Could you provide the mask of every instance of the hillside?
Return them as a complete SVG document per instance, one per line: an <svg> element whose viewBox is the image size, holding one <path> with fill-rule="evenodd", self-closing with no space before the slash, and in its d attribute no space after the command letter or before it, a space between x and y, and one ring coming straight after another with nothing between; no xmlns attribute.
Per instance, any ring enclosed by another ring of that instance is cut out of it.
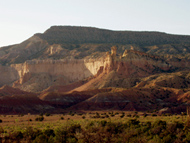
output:
<svg viewBox="0 0 190 143"><path fill-rule="evenodd" d="M51 28L44 32L44 34L36 34L36 36L38 36L42 39L47 41L50 45L55 44L64 44L66 43L73 44L96 43L101 44L105 43L118 44L135 44L141 46L161 45L168 44L175 44L190 43L190 36L186 36L172 35L164 33L158 32L144 32L124 31L114 31L108 30L89 27L81 27L61 26L52 26Z"/></svg>
<svg viewBox="0 0 190 143"><path fill-rule="evenodd" d="M164 56L170 55L174 55L180 58L189 58L186 55L190 53L190 36L174 35L158 32L145 32L123 31L114 31L108 30L89 27L83 27L61 26L53 26L43 33L39 34L36 34L27 40L19 44L0 48L0 63L3 65L9 64L22 63L28 60L37 59L70 59L74 58L77 59L81 59L89 56L92 57L100 57L105 52L109 51L110 47L116 45L118 48L118 54L122 54L125 49L131 49L140 51L155 55L160 55Z"/></svg>
<svg viewBox="0 0 190 143"><path fill-rule="evenodd" d="M0 109L0 113L8 113L29 112L33 113L50 111L54 113L64 110L135 110L140 111L155 110L161 111L167 107L167 112L184 112L186 107L190 102L189 98L190 94L190 36L173 35L159 32L114 31L89 27L54 26L41 34L36 34L27 40L19 44L0 48L0 100L1 104Z"/></svg>

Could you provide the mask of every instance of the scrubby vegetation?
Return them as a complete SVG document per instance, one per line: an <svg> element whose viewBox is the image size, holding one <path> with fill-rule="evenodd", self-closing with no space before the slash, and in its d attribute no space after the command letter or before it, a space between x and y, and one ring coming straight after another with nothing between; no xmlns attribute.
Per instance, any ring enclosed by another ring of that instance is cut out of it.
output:
<svg viewBox="0 0 190 143"><path fill-rule="evenodd" d="M107 143L114 142L142 142L140 143L151 142L170 143L177 142L190 142L190 135L189 131L190 127L190 122L184 122L186 123L179 122L167 123L166 121L158 120L154 122L141 122L135 118L134 119L130 119L124 122L119 121L115 122L105 120L97 121L89 121L85 124L81 124L76 122L71 122L66 125L62 125L54 129L47 128L43 129L37 129L30 126L20 131L18 130L10 132L5 134L4 130L1 127L0 133L5 135L1 137L1 141L17 142L21 141L30 142L40 143L57 142L57 143L66 142L97 142Z"/></svg>
<svg viewBox="0 0 190 143"><path fill-rule="evenodd" d="M46 116L39 115L28 115L32 118L43 118L42 122L38 122L41 120L31 120L29 124L24 127L18 127L23 125L25 118L28 119L27 115L19 116L4 116L2 123L0 127L0 142L16 142L49 143L76 143L91 142L100 143L98 142L107 143L120 143L124 142L129 143L137 142L144 143L183 143L190 142L190 122L186 115L176 115L176 114L168 116L164 114L166 116L159 116L155 112L151 113L147 113L129 112L131 113L123 112L101 112L79 113L72 116L71 112L66 114ZM15 117L17 121L15 125L20 122L23 124L12 128L6 125ZM153 113L158 116L152 116ZM51 122L54 120L56 122Z"/></svg>

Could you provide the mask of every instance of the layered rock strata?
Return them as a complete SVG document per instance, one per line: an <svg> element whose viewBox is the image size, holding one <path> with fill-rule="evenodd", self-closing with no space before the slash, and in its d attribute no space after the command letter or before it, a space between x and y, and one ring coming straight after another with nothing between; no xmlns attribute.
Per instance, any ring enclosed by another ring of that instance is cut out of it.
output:
<svg viewBox="0 0 190 143"><path fill-rule="evenodd" d="M97 76L102 73L107 74L113 70L124 77L121 78L136 77L144 77L153 74L165 71L165 72L176 68L164 60L158 57L149 55L148 54L132 50L126 50L121 57L117 55L117 47L111 47L111 54L107 51L106 56L96 59L90 59L92 58L84 59L74 59L52 60L49 59L45 60L29 60L24 63L20 64L13 64L10 66L0 66L0 73L4 76L0 76L1 80L0 85L7 84L12 84L14 81L13 87L16 87L26 91L31 91L36 92L41 91L53 85L66 85L78 81L83 80L90 77Z"/></svg>

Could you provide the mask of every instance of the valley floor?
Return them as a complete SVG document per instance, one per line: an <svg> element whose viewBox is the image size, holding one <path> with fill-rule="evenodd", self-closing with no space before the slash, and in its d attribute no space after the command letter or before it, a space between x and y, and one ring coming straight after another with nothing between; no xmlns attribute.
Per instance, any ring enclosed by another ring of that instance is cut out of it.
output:
<svg viewBox="0 0 190 143"><path fill-rule="evenodd" d="M43 115L22 115L1 115L0 118L2 122L0 124L0 138L2 142L34 142L38 143L53 142L73 142L106 142L104 143L113 142L178 142L190 142L190 124L188 116L182 113L181 115L174 115L167 113L159 115L155 112L149 113L136 112L106 111L101 111L83 112L78 113L70 111L71 112L60 114L51 114L53 115L47 113Z"/></svg>

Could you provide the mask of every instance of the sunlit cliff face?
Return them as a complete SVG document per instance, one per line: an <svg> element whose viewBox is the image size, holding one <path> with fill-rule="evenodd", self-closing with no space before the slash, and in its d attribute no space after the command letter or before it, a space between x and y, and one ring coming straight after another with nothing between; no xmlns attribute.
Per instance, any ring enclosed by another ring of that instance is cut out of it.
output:
<svg viewBox="0 0 190 143"><path fill-rule="evenodd" d="M65 85L81 80L83 80L90 77L97 76L101 73L107 74L113 70L119 74L123 76L123 78L134 77L143 77L164 71L167 71L173 68L171 64L158 57L149 55L148 54L132 50L126 50L122 56L117 55L117 47L111 47L111 55L108 51L104 57L97 58L79 59L73 59L53 60L49 59L45 60L29 60L24 63L20 64L13 64L10 66L0 67L0 72L2 76L0 77L1 81L0 84L1 86L5 84L13 85L15 87L22 88L23 90L32 91L37 87L39 89L35 91L40 91L45 89L52 85ZM35 88L32 87L35 86Z"/></svg>

